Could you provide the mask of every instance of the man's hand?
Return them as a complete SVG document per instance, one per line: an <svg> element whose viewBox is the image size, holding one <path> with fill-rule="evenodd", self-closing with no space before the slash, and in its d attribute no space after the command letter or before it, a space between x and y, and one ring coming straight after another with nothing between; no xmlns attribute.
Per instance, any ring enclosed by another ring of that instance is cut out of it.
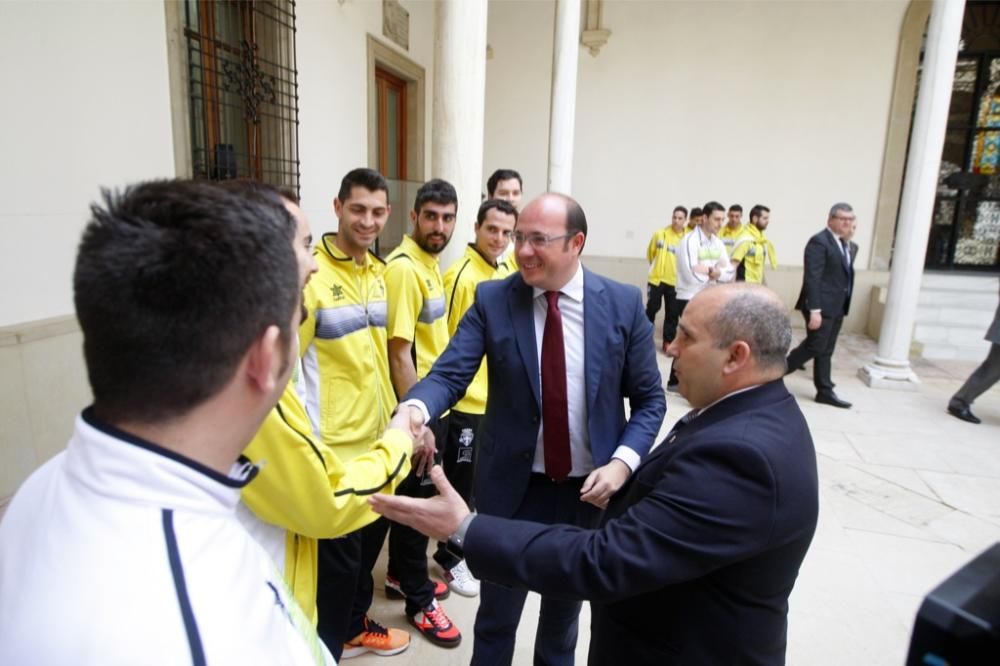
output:
<svg viewBox="0 0 1000 666"><path fill-rule="evenodd" d="M611 496L621 487L631 474L629 466L619 459L613 458L609 463L592 471L585 481L581 489L581 500L588 502L602 509L606 507Z"/></svg>
<svg viewBox="0 0 1000 666"><path fill-rule="evenodd" d="M721 271L717 267L713 266L709 268L708 275L711 280L717 280L721 275Z"/></svg>
<svg viewBox="0 0 1000 666"><path fill-rule="evenodd" d="M446 541L458 528L470 511L462 498L448 482L441 465L434 465L429 473L440 495L427 499L421 499L377 493L372 496L368 500L374 511L392 520L409 526L427 536L438 541Z"/></svg>
<svg viewBox="0 0 1000 666"><path fill-rule="evenodd" d="M821 327L822 323L822 315L820 311L815 311L810 313L809 322L808 320L807 326L808 330L817 330Z"/></svg>
<svg viewBox="0 0 1000 666"><path fill-rule="evenodd" d="M433 432L424 424L422 412L416 407L409 405L404 405L399 408L388 424L387 428L394 428L407 433L413 441L413 447L411 451L411 465L418 476L423 474L425 466L434 459L436 448Z"/></svg>

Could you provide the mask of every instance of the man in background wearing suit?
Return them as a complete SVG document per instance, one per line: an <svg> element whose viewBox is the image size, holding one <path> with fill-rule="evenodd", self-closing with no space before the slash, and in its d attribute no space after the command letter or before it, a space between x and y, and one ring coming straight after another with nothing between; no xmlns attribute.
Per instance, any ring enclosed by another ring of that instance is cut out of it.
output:
<svg viewBox="0 0 1000 666"><path fill-rule="evenodd" d="M818 487L815 452L806 421L782 380L791 334L787 311L775 294L762 286L745 284L710 286L694 297L681 318L678 334L668 350L678 368L681 394L694 406L611 499L599 529L545 525L470 513L437 466L431 472L441 494L428 501L382 495L370 500L375 510L463 549L471 570L484 581L529 588L548 595L591 600L592 624L589 663L595 666L625 664L746 664L776 666L784 663L787 629L788 598L813 535L818 515Z"/></svg>
<svg viewBox="0 0 1000 666"><path fill-rule="evenodd" d="M975 399L1000 380L1000 304L998 304L993 320L985 336L986 340L992 343L986 358L970 376L959 390L949 401L948 412L961 420L976 424L981 423L981 419L971 412L971 406Z"/></svg>
<svg viewBox="0 0 1000 666"><path fill-rule="evenodd" d="M517 221L514 236L519 273L501 281L484 281L445 351L422 381L412 388L400 406L412 408L411 418L428 423L461 398L485 356L489 370L486 410L477 441L474 493L479 512L493 516L593 528L610 496L623 485L652 445L666 409L655 357L652 326L645 315L641 292L583 269L579 257L586 240L587 220L578 203L565 195L545 194L527 205ZM474 664L511 664L516 632L527 591L484 582L475 627ZM581 602L545 592L542 599L535 645L535 663L573 664ZM632 415L627 421L622 398L628 399Z"/></svg>
<svg viewBox="0 0 1000 666"><path fill-rule="evenodd" d="M831 208L826 229L811 237L805 248L803 284L795 307L802 312L806 322L807 333L805 340L788 355L787 363L789 372L801 369L808 360L814 359L814 384L817 391L816 402L842 408L850 408L852 404L836 396L831 376L831 360L844 317L848 313L853 289L854 275L853 263L854 255L851 251L849 238L853 233L856 217L851 206L845 203L837 203Z"/></svg>

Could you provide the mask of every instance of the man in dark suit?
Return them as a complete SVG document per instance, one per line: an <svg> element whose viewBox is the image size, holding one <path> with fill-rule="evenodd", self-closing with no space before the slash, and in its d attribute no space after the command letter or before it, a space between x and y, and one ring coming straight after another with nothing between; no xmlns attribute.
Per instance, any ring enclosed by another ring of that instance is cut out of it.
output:
<svg viewBox="0 0 1000 666"><path fill-rule="evenodd" d="M583 269L579 257L586 240L587 222L581 207L569 197L548 193L525 206L513 233L519 273L505 280L483 282L450 343L427 376L409 391L401 405L420 410L419 420L426 422L450 408L462 395L486 356L489 398L477 442L474 498L481 514L590 528L597 524L601 509L632 473L654 441L666 408L655 356L652 326L645 315L641 292ZM473 664L510 664L526 591L484 582L476 621ZM535 646L535 661L548 664L573 664L580 602L546 595L542 600ZM628 399L632 415L627 420L622 399Z"/></svg>
<svg viewBox="0 0 1000 666"><path fill-rule="evenodd" d="M811 237L805 248L803 283L796 306L804 315L807 331L805 340L790 353L787 359L788 372L801 369L808 360L814 359L814 384L817 391L816 402L842 408L850 408L852 404L836 396L831 375L831 360L844 316L848 313L853 289L854 277L853 261L856 251L852 253L849 239L856 223L856 217L851 206L845 203L837 203L831 208L826 229Z"/></svg>
<svg viewBox="0 0 1000 666"><path fill-rule="evenodd" d="M370 500L376 511L461 547L473 572L484 580L536 590L544 594L590 600L593 615L589 664L746 664L775 666L785 662L788 598L815 530L818 510L818 486L815 454L809 430L797 403L783 386L784 361L791 338L787 311L775 295L764 287L745 283L707 287L689 302L669 351L677 366L681 393L694 407L648 457L610 501L599 530L544 525L470 513L436 466L431 473L442 494L429 500L381 496Z"/></svg>
<svg viewBox="0 0 1000 666"><path fill-rule="evenodd" d="M993 320L984 338L992 344L986 358L970 376L959 390L949 401L948 412L961 420L976 424L981 423L981 419L971 412L971 406L975 399L995 384L1000 380L1000 305L999 303Z"/></svg>

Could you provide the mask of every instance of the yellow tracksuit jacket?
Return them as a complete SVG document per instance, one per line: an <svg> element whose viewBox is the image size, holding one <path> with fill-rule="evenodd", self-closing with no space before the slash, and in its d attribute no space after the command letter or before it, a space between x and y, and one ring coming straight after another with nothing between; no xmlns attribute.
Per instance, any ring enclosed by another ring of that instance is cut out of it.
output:
<svg viewBox="0 0 1000 666"><path fill-rule="evenodd" d="M443 276L446 300L448 334L453 337L464 314L474 302L476 287L481 281L504 278L512 272L507 263L501 259L495 268L478 251L472 243L466 247L463 256L450 267ZM485 358L463 397L453 408L458 411L469 414L485 414L488 380Z"/></svg>
<svg viewBox="0 0 1000 666"><path fill-rule="evenodd" d="M318 556L318 539L337 537L357 530L378 518L367 503L367 497L376 492L392 493L409 472L411 444L409 435L394 429L387 430L381 438L370 441L367 452L348 460L340 458L336 450L313 438L309 419L295 389L294 382L289 382L279 401L243 454L261 468L256 478L242 490L242 500L259 520L284 529L284 577L295 598L308 618L315 624Z"/></svg>

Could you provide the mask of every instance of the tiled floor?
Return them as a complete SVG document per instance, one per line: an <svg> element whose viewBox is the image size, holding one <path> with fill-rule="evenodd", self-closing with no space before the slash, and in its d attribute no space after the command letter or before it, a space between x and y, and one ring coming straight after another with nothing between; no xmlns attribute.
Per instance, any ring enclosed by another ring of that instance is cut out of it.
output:
<svg viewBox="0 0 1000 666"><path fill-rule="evenodd" d="M819 459L821 506L818 530L790 601L788 664L793 665L904 664L913 619L923 595L952 572L1000 538L1000 386L979 398L973 410L985 422L975 426L952 418L944 411L948 399L977 363L917 361L914 368L922 381L917 392L870 390L856 376L856 370L874 355L875 343L861 336L843 336L834 360L834 376L840 396L854 403L853 409L845 411L814 403L810 368L786 378L789 390L797 396L811 427ZM471 655L476 600L452 596L443 605L464 633L464 643L454 650L439 649L418 636L406 653L386 659L367 655L350 661L357 664L432 665L467 664ZM531 594L518 635L515 664L531 664L537 597ZM406 626L401 602L387 601L379 591L372 614L384 622ZM664 433L689 407L682 397L669 394ZM576 662L586 664L589 618L585 603ZM665 377L670 362L659 354L660 367ZM384 560L377 567L376 580L381 582Z"/></svg>

